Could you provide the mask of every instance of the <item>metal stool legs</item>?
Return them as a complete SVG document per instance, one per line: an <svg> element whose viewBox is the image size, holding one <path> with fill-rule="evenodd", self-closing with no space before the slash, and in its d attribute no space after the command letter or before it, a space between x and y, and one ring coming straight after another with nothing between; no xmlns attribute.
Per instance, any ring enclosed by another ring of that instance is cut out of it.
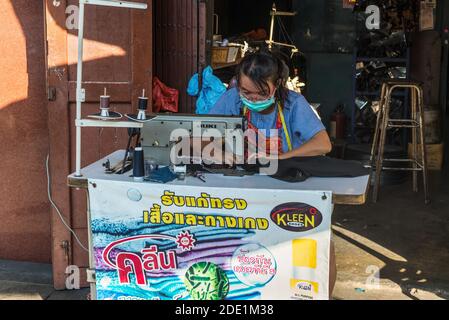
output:
<svg viewBox="0 0 449 320"><path fill-rule="evenodd" d="M413 171L413 191L418 193L418 172L423 172L423 179L425 202L426 204L430 203L430 199L428 187L427 158L425 145L424 122L424 110L423 91L420 85L412 82L394 81L384 82L381 92L380 109L378 113L371 156L371 177L373 177L373 171L375 170L373 194L373 202L377 202L379 194L380 181L382 171L392 170ZM384 159L385 146L387 134L389 128L408 128L412 129L412 159ZM390 107L392 94L394 90L399 88L407 88L411 90L411 119L390 119ZM412 164L412 167L394 168L384 167L384 161L407 163ZM420 153L418 157L418 141L420 145Z"/></svg>

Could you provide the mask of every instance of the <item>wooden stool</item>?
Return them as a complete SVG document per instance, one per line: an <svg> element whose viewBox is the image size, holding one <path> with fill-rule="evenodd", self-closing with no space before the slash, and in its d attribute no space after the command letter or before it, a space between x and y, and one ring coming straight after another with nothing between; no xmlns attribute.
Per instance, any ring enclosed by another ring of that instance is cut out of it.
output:
<svg viewBox="0 0 449 320"><path fill-rule="evenodd" d="M429 205L430 201L428 188L427 159L424 137L424 110L423 91L420 83L406 80L385 81L382 86L380 108L378 115L371 155L371 177L373 174L373 170L376 170L373 192L373 202L377 202L379 190L381 174L382 170L404 170L413 172L413 191L418 193L418 172L423 172L423 178L425 203ZM384 154L387 131L390 128L408 128L412 129L412 159L384 159ZM390 107L393 90L403 88L411 90L411 119L390 119ZM388 167L384 167L384 161L395 162L411 163L413 167L394 168ZM418 136L420 141L420 159L418 156Z"/></svg>

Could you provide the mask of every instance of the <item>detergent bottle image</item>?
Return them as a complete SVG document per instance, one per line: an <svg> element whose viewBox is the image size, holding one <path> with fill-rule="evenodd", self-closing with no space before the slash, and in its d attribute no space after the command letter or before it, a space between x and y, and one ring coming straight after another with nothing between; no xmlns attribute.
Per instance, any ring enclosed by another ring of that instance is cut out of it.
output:
<svg viewBox="0 0 449 320"><path fill-rule="evenodd" d="M292 277L290 281L290 285L292 294L292 299L311 300L315 300L320 292L319 283L314 279L316 278L315 271L317 267L317 241L310 239L296 239L292 241L292 265L293 263Z"/></svg>

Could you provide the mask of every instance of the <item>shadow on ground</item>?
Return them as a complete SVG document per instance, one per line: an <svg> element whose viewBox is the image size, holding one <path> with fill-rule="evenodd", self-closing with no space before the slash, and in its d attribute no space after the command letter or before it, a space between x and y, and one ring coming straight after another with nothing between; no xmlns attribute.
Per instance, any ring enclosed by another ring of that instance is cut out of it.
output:
<svg viewBox="0 0 449 320"><path fill-rule="evenodd" d="M402 185L381 187L379 202L375 204L369 199L366 205L360 207L348 206L336 206L333 217L334 235L344 241L337 241L337 254L338 272L348 277L366 279L369 275L366 270L374 260L374 266L380 267L380 281L390 281L398 285L401 289L403 294L412 299L418 299L413 293L418 290L424 290L444 299L449 299L449 231L449 189L447 176L443 176L438 172L432 172L431 177L431 190L432 204L425 206L423 193L413 193L411 181ZM359 248L358 253L348 249L348 243Z"/></svg>

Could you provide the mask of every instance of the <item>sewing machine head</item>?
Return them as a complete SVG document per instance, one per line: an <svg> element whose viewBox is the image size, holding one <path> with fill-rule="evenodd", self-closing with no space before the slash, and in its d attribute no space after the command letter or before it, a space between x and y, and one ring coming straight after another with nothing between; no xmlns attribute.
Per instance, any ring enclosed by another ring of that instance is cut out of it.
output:
<svg viewBox="0 0 449 320"><path fill-rule="evenodd" d="M198 141L210 139L209 137L221 137L224 139L237 135L243 135L247 127L245 118L241 116L223 116L201 115L163 114L159 114L150 121L146 122L141 130L141 144L144 150L146 159L153 159L160 165L169 165L173 164L172 157L177 157L173 151L176 145L190 141L190 147L193 140ZM235 153L240 156L243 156L243 150L236 148Z"/></svg>

